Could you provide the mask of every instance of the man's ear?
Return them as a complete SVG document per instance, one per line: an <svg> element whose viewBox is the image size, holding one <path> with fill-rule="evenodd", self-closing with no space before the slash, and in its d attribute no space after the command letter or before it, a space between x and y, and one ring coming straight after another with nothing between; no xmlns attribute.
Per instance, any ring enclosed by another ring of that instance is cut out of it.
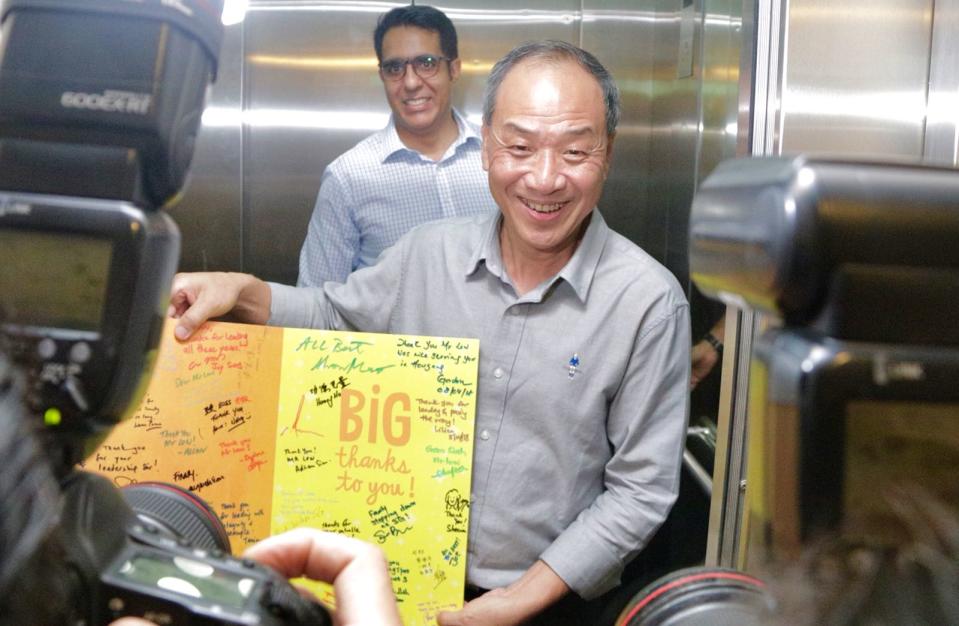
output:
<svg viewBox="0 0 959 626"><path fill-rule="evenodd" d="M613 147L615 138L615 133L613 133L608 135L607 141L607 145L605 151L605 164L604 181L608 175L611 164L613 151Z"/></svg>
<svg viewBox="0 0 959 626"><path fill-rule="evenodd" d="M451 81L455 81L459 78L461 71L461 60L458 58L449 62L449 67L450 77Z"/></svg>
<svg viewBox="0 0 959 626"><path fill-rule="evenodd" d="M482 166L485 171L489 171L489 157L488 152L490 144L490 132L489 127L484 123L481 129L481 133L483 144L481 152Z"/></svg>

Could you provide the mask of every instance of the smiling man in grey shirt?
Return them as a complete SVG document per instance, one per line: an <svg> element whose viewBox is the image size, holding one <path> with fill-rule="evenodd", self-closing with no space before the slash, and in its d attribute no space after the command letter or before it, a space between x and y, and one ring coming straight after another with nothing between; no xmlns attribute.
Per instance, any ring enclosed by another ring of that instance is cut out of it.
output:
<svg viewBox="0 0 959 626"><path fill-rule="evenodd" d="M590 54L563 42L521 45L500 61L491 73L484 110L484 163L500 213L489 217L463 218L421 226L387 250L376 265L356 271L346 282L308 290L272 284L241 274L187 274L176 277L171 309L180 319L176 332L182 340L207 318L232 311L245 321L302 327L480 338L480 350L467 579L478 591L461 611L440 614L440 625L526 623L539 613L538 623L592 624L577 612L579 599L595 598L618 584L624 565L639 552L665 518L677 494L688 399L690 346L687 302L672 275L638 247L609 229L596 208L607 172L618 113L617 89L605 69ZM542 612L559 601L562 609Z"/></svg>

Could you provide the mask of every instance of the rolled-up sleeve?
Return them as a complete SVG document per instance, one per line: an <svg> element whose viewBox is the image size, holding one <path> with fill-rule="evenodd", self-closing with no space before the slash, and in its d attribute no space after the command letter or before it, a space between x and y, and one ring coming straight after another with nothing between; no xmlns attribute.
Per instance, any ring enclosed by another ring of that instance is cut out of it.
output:
<svg viewBox="0 0 959 626"><path fill-rule="evenodd" d="M678 494L679 476L687 422L690 361L689 351L690 341L688 307L684 302L659 321L653 323L635 339L633 351L620 388L610 405L607 420L607 435L614 452L605 467L605 490L554 541L540 556L576 593L589 600L616 586L626 563L646 544L665 519Z"/></svg>

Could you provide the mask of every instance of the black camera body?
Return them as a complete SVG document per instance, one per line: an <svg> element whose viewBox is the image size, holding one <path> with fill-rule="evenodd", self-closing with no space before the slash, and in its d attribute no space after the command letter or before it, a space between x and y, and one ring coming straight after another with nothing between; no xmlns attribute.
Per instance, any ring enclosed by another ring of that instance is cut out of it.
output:
<svg viewBox="0 0 959 626"><path fill-rule="evenodd" d="M65 552L65 573L69 599L64 624L105 625L121 616L134 615L162 624L206 624L319 625L331 623L324 609L301 598L287 581L268 568L230 556L229 538L215 514L202 500L172 485L134 484L119 490L107 478L77 469L143 393L152 369L179 248L179 234L173 221L161 211L146 211L128 202L23 193L0 193L0 299L3 345L17 363L30 371L24 397L27 413L34 419L40 444L59 484L62 506L59 532Z"/></svg>
<svg viewBox="0 0 959 626"><path fill-rule="evenodd" d="M164 319L163 302L167 299L179 252L179 231L168 215L159 211L146 211L126 201L78 198L50 195L0 192L0 285L2 304L0 319L14 360L34 370L26 400L29 411L42 417L48 434L68 456L53 462L67 470L87 456L122 418L141 386L147 383Z"/></svg>
<svg viewBox="0 0 959 626"><path fill-rule="evenodd" d="M139 616L162 626L168 624L289 626L294 625L325 626L332 623L324 608L301 597L285 578L255 561L231 557L225 532L213 513L201 501L190 502L192 495L166 483L135 485L120 492L106 478L86 472L73 472L61 482L64 498L63 520L60 529L66 539L67 560L76 576L67 624L107 624L121 616Z"/></svg>
<svg viewBox="0 0 959 626"><path fill-rule="evenodd" d="M908 483L910 492L926 491L948 507L959 507L959 490L952 479L959 468L959 344L955 308L959 285L959 171L934 165L841 160L799 156L724 161L703 184L693 203L690 233L690 268L703 293L767 314L780 323L759 335L751 361L749 409L751 448L763 456L749 458L750 494L746 563L792 557L817 537L836 532L878 546L902 546L909 534L887 492L900 483Z"/></svg>
<svg viewBox="0 0 959 626"><path fill-rule="evenodd" d="M0 332L2 346L26 373L25 409L44 459L27 459L28 464L48 463L59 489L59 523L51 531L64 555L45 579L66 592L67 602L57 623L104 625L122 616L144 617L158 624L330 624L326 610L302 598L285 579L269 568L231 556L228 536L213 511L191 492L163 483L139 484L119 490L108 479L77 468L137 402L149 381L179 255L179 230L161 208L176 199L186 178L208 86L215 74L222 29L222 0L4 0L0 5L0 268ZM31 566L30 555L8 559L3 546L17 544L18 537L0 538L0 581L9 581ZM16 485L20 470L0 469L0 486ZM21 428L5 415L4 433ZM0 397L11 392L0 379ZM10 528L30 529L28 522Z"/></svg>
<svg viewBox="0 0 959 626"><path fill-rule="evenodd" d="M4 0L0 8L0 189L104 198L125 198L150 207L160 207L176 196L183 186L193 154L207 86L215 75L222 33L222 0Z"/></svg>
<svg viewBox="0 0 959 626"><path fill-rule="evenodd" d="M741 536L735 559L746 572L714 567L693 567L663 576L639 592L619 617L617 626L801 623L858 624L956 624L956 515L959 511L959 386L959 326L955 322L959 280L959 170L923 164L856 161L797 155L735 159L722 162L699 187L690 212L690 272L702 292L731 306L764 314L749 362L747 477L743 517L723 522ZM753 576L762 573L773 585Z"/></svg>

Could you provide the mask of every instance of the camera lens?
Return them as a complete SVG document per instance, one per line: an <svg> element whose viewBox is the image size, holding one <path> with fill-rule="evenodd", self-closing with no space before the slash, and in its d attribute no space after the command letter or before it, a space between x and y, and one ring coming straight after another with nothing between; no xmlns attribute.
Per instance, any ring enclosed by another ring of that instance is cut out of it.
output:
<svg viewBox="0 0 959 626"><path fill-rule="evenodd" d="M231 552L229 538L224 526L215 513L206 502L191 492L172 484L156 482L144 482L123 487L122 492L125 500L141 520L159 527L173 538L187 542L193 547L204 549L211 552L218 550L228 554Z"/></svg>
<svg viewBox="0 0 959 626"><path fill-rule="evenodd" d="M720 568L694 567L684 569L665 576L648 585L636 595L622 612L616 622L616 626L747 626L765 623L770 615L774 605L772 597L760 580L737 571Z"/></svg>

